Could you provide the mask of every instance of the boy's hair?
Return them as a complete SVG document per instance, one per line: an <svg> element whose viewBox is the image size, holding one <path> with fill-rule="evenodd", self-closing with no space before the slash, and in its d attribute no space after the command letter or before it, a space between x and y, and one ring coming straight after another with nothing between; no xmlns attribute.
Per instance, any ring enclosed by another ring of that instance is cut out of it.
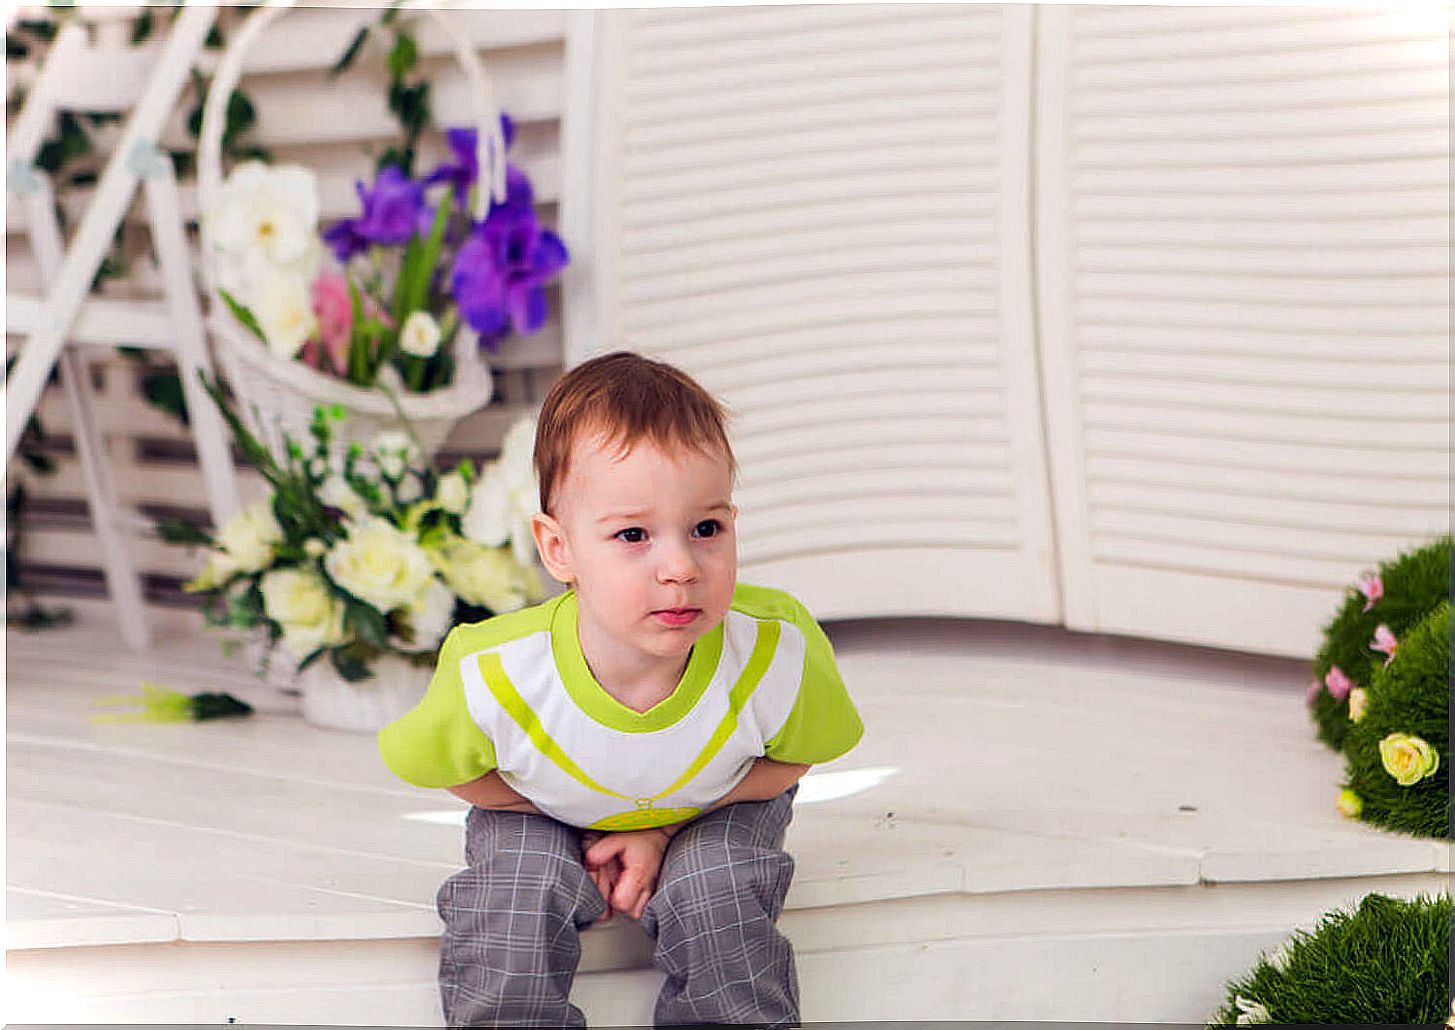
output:
<svg viewBox="0 0 1455 1030"><path fill-rule="evenodd" d="M592 358L568 370L551 388L539 413L534 448L534 463L539 483L541 511L554 516L550 507L555 489L566 478L573 443L581 436L599 432L623 454L645 438L664 451L681 446L709 453L716 451L727 458L731 478L735 483L738 469L724 426L730 416L726 407L686 373L668 363L628 351L620 350Z"/></svg>

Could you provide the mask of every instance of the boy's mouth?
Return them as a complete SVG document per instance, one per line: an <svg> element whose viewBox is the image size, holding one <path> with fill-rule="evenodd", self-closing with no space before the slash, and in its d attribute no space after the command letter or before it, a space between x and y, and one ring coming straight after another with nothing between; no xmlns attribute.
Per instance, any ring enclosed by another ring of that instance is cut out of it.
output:
<svg viewBox="0 0 1455 1030"><path fill-rule="evenodd" d="M659 620L669 625L679 626L688 624L695 619L700 610L695 608L660 609L653 613Z"/></svg>

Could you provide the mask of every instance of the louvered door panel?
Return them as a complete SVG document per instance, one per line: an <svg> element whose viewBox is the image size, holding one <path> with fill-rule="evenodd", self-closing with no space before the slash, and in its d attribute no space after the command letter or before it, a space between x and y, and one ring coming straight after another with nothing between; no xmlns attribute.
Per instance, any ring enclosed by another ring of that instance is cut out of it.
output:
<svg viewBox="0 0 1455 1030"><path fill-rule="evenodd" d="M742 578L795 590L822 616L972 615L1059 620L1031 329L1028 193L1030 9L1025 7L848 5L612 12L601 16L596 130L594 336L579 354L627 346L683 366L729 405L742 476L739 493Z"/></svg>
<svg viewBox="0 0 1455 1030"><path fill-rule="evenodd" d="M1297 656L1313 653L1322 621L1361 569L1449 529L1450 470L1448 12L1438 7L1388 9L1086 7L1042 7L1038 13L1037 247L1050 452L1069 626Z"/></svg>

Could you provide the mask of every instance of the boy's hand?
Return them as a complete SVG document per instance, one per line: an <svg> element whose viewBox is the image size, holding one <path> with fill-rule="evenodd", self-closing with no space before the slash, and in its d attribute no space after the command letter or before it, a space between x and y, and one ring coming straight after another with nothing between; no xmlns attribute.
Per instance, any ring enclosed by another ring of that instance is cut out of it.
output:
<svg viewBox="0 0 1455 1030"><path fill-rule="evenodd" d="M654 892L669 840L668 833L658 829L615 832L605 835L586 848L584 864L595 880L597 872L609 870L615 863L620 870L608 896L609 910L619 911L640 919L649 900ZM600 887L603 881L596 880Z"/></svg>
<svg viewBox="0 0 1455 1030"><path fill-rule="evenodd" d="M603 913L596 922L600 923L608 921L614 913L610 901L612 891L621 873L621 865L619 860L613 859L604 865L594 868L587 866L587 871L607 904ZM584 865L586 852L606 835L603 831L583 830L581 836Z"/></svg>

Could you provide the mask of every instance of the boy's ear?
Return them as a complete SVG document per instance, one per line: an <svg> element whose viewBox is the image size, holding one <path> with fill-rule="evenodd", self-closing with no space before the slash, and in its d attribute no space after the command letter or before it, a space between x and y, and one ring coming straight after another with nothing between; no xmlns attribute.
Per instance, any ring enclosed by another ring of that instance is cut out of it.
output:
<svg viewBox="0 0 1455 1030"><path fill-rule="evenodd" d="M539 512L532 515L531 530L543 564L550 575L560 583L570 586L574 580L569 544L559 523L549 515Z"/></svg>

